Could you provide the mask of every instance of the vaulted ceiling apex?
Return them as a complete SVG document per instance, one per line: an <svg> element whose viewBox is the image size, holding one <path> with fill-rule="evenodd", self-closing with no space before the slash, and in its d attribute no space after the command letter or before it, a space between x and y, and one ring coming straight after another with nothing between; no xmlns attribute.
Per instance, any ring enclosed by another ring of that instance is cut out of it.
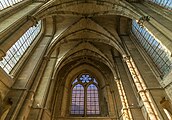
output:
<svg viewBox="0 0 172 120"><path fill-rule="evenodd" d="M67 56L74 53L75 53L79 51L85 50L86 51L94 51L94 52L103 56L105 57L103 58L106 58L100 50L99 50L89 42L85 41L82 42L78 45L76 45L78 46L68 52L66 55ZM67 54L68 54L69 55L67 55Z"/></svg>
<svg viewBox="0 0 172 120"><path fill-rule="evenodd" d="M110 36L112 37L104 28L90 19L88 17L88 19L83 18L81 19L66 30L61 34L60 38L63 38L68 36L74 33L77 33L79 31L89 31L87 32L92 31L96 31L100 33L103 33L110 37Z"/></svg>

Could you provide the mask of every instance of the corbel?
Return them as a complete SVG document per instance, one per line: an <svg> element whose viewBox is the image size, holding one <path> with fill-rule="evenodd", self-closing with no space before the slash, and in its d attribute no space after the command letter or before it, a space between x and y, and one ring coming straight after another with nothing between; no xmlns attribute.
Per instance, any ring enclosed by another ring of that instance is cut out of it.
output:
<svg viewBox="0 0 172 120"><path fill-rule="evenodd" d="M150 20L150 16L143 16L141 17L140 17L137 23L139 24L139 27L140 25L143 29L144 25L143 25L145 21L149 22Z"/></svg>
<svg viewBox="0 0 172 120"><path fill-rule="evenodd" d="M36 17L34 16L28 15L27 18L27 20L29 20L33 22L33 26L35 26L35 28L38 23L38 21Z"/></svg>

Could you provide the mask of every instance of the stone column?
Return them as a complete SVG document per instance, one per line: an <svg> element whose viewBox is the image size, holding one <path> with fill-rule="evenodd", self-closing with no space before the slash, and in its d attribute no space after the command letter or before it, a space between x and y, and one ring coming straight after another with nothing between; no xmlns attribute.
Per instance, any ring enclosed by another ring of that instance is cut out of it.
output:
<svg viewBox="0 0 172 120"><path fill-rule="evenodd" d="M109 115L110 117L114 117L115 115L114 103L112 98L112 94L110 90L110 86L108 84L106 87L108 100L107 103L108 101L108 105Z"/></svg>
<svg viewBox="0 0 172 120"><path fill-rule="evenodd" d="M117 86L121 101L122 105L122 111L123 119L126 120L133 120L129 106L125 93L121 80L119 78L117 79L116 77L115 79Z"/></svg>
<svg viewBox="0 0 172 120"><path fill-rule="evenodd" d="M147 113L150 120L160 120L159 116L158 115L154 105L153 104L153 100L152 102L151 98L149 94L149 91L146 90L147 88L143 80L143 79L140 74L131 57L127 56L124 56L124 61L126 62L127 66L128 67L132 77L135 85L140 96Z"/></svg>

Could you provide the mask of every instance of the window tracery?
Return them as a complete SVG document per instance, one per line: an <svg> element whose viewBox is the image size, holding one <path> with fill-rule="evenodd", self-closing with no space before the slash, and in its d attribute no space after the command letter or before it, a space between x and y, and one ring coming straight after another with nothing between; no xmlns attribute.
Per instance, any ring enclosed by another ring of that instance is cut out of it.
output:
<svg viewBox="0 0 172 120"><path fill-rule="evenodd" d="M99 101L99 97L98 84L95 78L92 77L88 74L83 74L78 77L72 82L72 90L71 107L70 114L73 115L80 115L84 116L89 115L96 115L100 114Z"/></svg>

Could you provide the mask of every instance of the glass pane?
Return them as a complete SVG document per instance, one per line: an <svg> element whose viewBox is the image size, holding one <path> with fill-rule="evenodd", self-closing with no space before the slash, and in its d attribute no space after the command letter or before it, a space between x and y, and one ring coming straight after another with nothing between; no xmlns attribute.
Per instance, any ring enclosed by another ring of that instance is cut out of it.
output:
<svg viewBox="0 0 172 120"><path fill-rule="evenodd" d="M87 83L93 79L87 74L82 74L82 77L81 75L80 79L83 83L87 82Z"/></svg>
<svg viewBox="0 0 172 120"><path fill-rule="evenodd" d="M148 0L148 1L156 4L165 8L168 8L166 9L172 10L172 0Z"/></svg>
<svg viewBox="0 0 172 120"><path fill-rule="evenodd" d="M82 75L75 79L72 83L72 88L73 86L72 93L71 104L71 108L70 113L74 115L79 114L77 115L81 115L88 114L86 115L100 114L99 105L99 101L98 90L96 86L98 83L95 78L93 78L88 74L82 74Z"/></svg>
<svg viewBox="0 0 172 120"><path fill-rule="evenodd" d="M79 81L76 79L72 82L72 86L73 85Z"/></svg>
<svg viewBox="0 0 172 120"><path fill-rule="evenodd" d="M73 88L72 93L72 99L71 110L71 114L84 114L84 87L80 84L78 84Z"/></svg>
<svg viewBox="0 0 172 120"><path fill-rule="evenodd" d="M135 20L133 20L132 25L132 32L138 40L138 42L142 45L145 50L155 63L160 70L163 75L165 75L169 73L172 68L171 66L172 62L172 57L171 59L170 54L166 48L159 43L157 39L148 32L146 28L142 27L139 26ZM168 64L165 64L167 63L163 61L168 61ZM145 33L146 30L146 35Z"/></svg>
<svg viewBox="0 0 172 120"><path fill-rule="evenodd" d="M0 11L8 7L10 7L17 3L21 2L22 1L24 0L16 1L15 2L12 0L0 0Z"/></svg>
<svg viewBox="0 0 172 120"><path fill-rule="evenodd" d="M98 91L97 87L93 84L92 84L88 86L87 91L87 114L100 114L99 105Z"/></svg>
<svg viewBox="0 0 172 120"><path fill-rule="evenodd" d="M94 78L93 82L97 84L98 84L95 78Z"/></svg>
<svg viewBox="0 0 172 120"><path fill-rule="evenodd" d="M41 29L41 21L39 21L37 25L32 27L27 30L25 34L22 35L24 36L21 36L19 40L6 52L6 56L4 57L2 61L0 61L1 64L0 65L7 73L11 73L10 72L14 66L15 66L18 61L26 51L28 48L29 47L28 42L31 43L32 43L40 31ZM8 65L3 65L5 64L4 59L5 59ZM29 37L24 37L26 33L29 33L27 34ZM34 35L34 37L31 38L33 39L30 39L28 38L32 36ZM36 36L33 34L36 33L37 33Z"/></svg>

